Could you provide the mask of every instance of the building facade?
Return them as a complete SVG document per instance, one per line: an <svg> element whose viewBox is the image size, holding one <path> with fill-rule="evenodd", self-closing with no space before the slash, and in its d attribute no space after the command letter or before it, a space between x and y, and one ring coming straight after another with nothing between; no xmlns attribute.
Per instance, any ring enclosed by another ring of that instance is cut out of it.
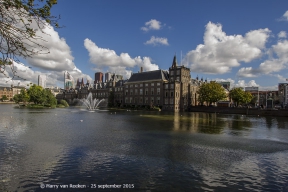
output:
<svg viewBox="0 0 288 192"><path fill-rule="evenodd" d="M42 88L46 88L46 75L38 75L38 85L42 87Z"/></svg>
<svg viewBox="0 0 288 192"><path fill-rule="evenodd" d="M103 82L103 73L101 72L96 72L95 75L95 83L94 81L95 84L99 82Z"/></svg>

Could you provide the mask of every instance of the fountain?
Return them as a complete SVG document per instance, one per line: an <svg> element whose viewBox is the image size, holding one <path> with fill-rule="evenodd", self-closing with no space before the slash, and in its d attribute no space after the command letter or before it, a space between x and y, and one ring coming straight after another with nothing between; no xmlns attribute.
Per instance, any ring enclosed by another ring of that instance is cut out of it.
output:
<svg viewBox="0 0 288 192"><path fill-rule="evenodd" d="M86 99L81 99L81 101L87 108L87 109L91 111L96 109L101 102L105 100L103 99L100 100L95 98L93 99L92 93L90 92L87 97Z"/></svg>

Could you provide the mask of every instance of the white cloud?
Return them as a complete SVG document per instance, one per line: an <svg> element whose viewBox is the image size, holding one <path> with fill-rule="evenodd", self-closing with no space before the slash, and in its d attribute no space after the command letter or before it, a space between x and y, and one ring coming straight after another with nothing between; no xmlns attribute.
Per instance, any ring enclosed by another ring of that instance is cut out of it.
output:
<svg viewBox="0 0 288 192"><path fill-rule="evenodd" d="M114 50L112 50L98 47L95 43L90 40L91 39L86 38L84 41L84 45L87 50L89 53L90 58L90 62L96 65L96 68L100 69L98 68L108 67L110 72L117 72L117 74L123 75L127 77L127 78L131 75L131 70L126 68L132 68L138 66L139 68L142 67L146 71L156 70L159 69L158 65L151 63L151 59L148 57L142 57L138 56L132 59L128 53L122 53L118 56Z"/></svg>
<svg viewBox="0 0 288 192"><path fill-rule="evenodd" d="M284 21L288 21L288 10L287 10L280 19L280 20Z"/></svg>
<svg viewBox="0 0 288 192"><path fill-rule="evenodd" d="M278 38L286 38L287 37L287 33L284 31L280 31L278 35Z"/></svg>
<svg viewBox="0 0 288 192"><path fill-rule="evenodd" d="M270 31L269 29L261 29L248 32L244 37L241 35L227 35L223 32L221 24L216 24L209 22L206 26L206 30L204 36L204 43L197 46L195 50L188 52L183 61L191 64L191 70L194 72L198 72L212 74L221 74L229 72L231 68L240 66L240 62L244 62L248 63L255 59L260 57L267 41Z"/></svg>
<svg viewBox="0 0 288 192"><path fill-rule="evenodd" d="M167 46L169 45L168 40L167 38L157 37L153 36L150 38L151 39L147 41L143 44L150 45L148 44L156 46L157 45L167 45Z"/></svg>
<svg viewBox="0 0 288 192"><path fill-rule="evenodd" d="M154 30L160 30L162 26L161 27L161 22L154 19L151 19L151 20L145 23L145 27L141 27L141 30L145 31Z"/></svg>
<svg viewBox="0 0 288 192"><path fill-rule="evenodd" d="M271 58L261 63L258 68L253 69L252 67L241 68L236 74L240 77L255 77L264 74L270 74L276 72L278 72L286 68L287 68L288 62L288 43L287 39L282 41L278 41L278 43L270 48L269 52L274 53L275 53L277 57L275 58Z"/></svg>
<svg viewBox="0 0 288 192"><path fill-rule="evenodd" d="M247 83L246 84L245 80L237 80L239 81L232 86L235 87L259 87L261 86L254 81L256 80L251 80Z"/></svg>

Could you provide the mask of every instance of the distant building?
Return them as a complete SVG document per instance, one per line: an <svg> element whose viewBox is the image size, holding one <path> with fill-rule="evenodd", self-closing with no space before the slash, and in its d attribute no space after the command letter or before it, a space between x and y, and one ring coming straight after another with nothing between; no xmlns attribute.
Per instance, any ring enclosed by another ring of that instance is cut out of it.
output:
<svg viewBox="0 0 288 192"><path fill-rule="evenodd" d="M106 72L105 75L105 82L111 81L109 80L112 78L112 74L110 72Z"/></svg>
<svg viewBox="0 0 288 192"><path fill-rule="evenodd" d="M101 72L96 72L95 75L95 79L94 83L96 84L98 82L103 82L103 73Z"/></svg>
<svg viewBox="0 0 288 192"><path fill-rule="evenodd" d="M46 88L46 75L38 75L38 85L44 88Z"/></svg>
<svg viewBox="0 0 288 192"><path fill-rule="evenodd" d="M230 89L230 82L216 82L219 83L221 86L222 84L222 87L229 91Z"/></svg>
<svg viewBox="0 0 288 192"><path fill-rule="evenodd" d="M288 83L279 83L278 86L278 91L280 103L285 106L288 104Z"/></svg>
<svg viewBox="0 0 288 192"><path fill-rule="evenodd" d="M73 79L72 75L68 74L70 73L66 71L64 73L64 90L68 90L76 88L74 86L74 77Z"/></svg>

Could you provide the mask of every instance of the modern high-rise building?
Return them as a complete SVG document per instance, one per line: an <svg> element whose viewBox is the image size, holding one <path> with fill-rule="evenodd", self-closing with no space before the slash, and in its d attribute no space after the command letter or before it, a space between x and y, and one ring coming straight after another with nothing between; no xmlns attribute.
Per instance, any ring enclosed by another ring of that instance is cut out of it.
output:
<svg viewBox="0 0 288 192"><path fill-rule="evenodd" d="M95 83L99 82L103 82L103 73L101 72L96 72L95 75Z"/></svg>
<svg viewBox="0 0 288 192"><path fill-rule="evenodd" d="M64 89L66 90L70 90L68 89L74 88L74 79L66 70L64 73Z"/></svg>
<svg viewBox="0 0 288 192"><path fill-rule="evenodd" d="M105 82L111 81L109 80L112 78L112 74L110 72L106 72L105 75Z"/></svg>
<svg viewBox="0 0 288 192"><path fill-rule="evenodd" d="M46 75L38 75L38 85L44 88L46 88Z"/></svg>

